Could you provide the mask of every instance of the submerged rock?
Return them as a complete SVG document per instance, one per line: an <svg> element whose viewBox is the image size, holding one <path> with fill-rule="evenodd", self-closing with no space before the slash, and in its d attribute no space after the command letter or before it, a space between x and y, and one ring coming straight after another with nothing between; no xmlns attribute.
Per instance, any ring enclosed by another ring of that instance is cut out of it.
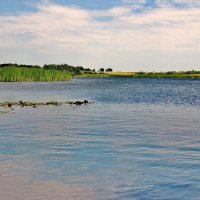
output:
<svg viewBox="0 0 200 200"><path fill-rule="evenodd" d="M4 110L6 111L0 111L0 114L7 114L12 113L8 110Z"/></svg>

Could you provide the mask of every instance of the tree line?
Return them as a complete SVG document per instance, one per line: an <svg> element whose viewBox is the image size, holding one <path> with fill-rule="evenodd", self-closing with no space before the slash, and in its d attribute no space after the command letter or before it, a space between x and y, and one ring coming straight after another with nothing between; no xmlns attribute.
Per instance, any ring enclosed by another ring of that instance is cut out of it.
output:
<svg viewBox="0 0 200 200"><path fill-rule="evenodd" d="M0 64L0 66L1 68L6 67L14 67L21 68L19 67L28 68L37 68L50 69L64 71L68 71L75 75L78 75L85 71L86 72L95 72L94 68L93 70L89 68L85 68L81 66L74 66L66 64L46 64L41 67L42 66L36 65L32 65L18 64L14 63L16 64L10 63L3 63L5 64Z"/></svg>
<svg viewBox="0 0 200 200"><path fill-rule="evenodd" d="M0 64L0 68L7 67L15 67L32 68L36 68L51 69L64 71L68 71L75 75L78 75L84 73L96 73L96 71L95 69L85 68L81 66L74 66L66 64L46 64L41 67L42 66L36 65L30 65L11 63L3 63L5 64ZM108 69L101 68L100 67L99 72L112 72L112 68L106 68Z"/></svg>
<svg viewBox="0 0 200 200"><path fill-rule="evenodd" d="M6 67L18 67L31 68L42 68L38 65L33 65L19 64L13 63L15 64L11 63L3 63L5 64L0 64L0 66L1 68Z"/></svg>

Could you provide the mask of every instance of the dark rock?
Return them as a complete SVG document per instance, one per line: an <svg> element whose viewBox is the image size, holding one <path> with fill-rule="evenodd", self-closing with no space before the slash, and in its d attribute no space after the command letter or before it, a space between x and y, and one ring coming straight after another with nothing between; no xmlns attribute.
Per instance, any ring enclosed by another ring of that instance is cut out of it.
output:
<svg viewBox="0 0 200 200"><path fill-rule="evenodd" d="M64 104L75 105L81 105L90 103L92 103L87 100L79 101L73 101L59 102L55 101L43 102L27 102L20 100L17 102L3 102L1 103L0 101L0 108L1 106L3 107L7 107L12 108L13 106L28 107L32 107L36 108L38 106L43 106L47 105L54 106L60 106Z"/></svg>
<svg viewBox="0 0 200 200"><path fill-rule="evenodd" d="M82 105L84 103L80 101L76 101L76 103L74 104L78 105Z"/></svg>
<svg viewBox="0 0 200 200"><path fill-rule="evenodd" d="M12 106L12 104L10 103L8 103L8 107L11 108Z"/></svg>
<svg viewBox="0 0 200 200"><path fill-rule="evenodd" d="M47 102L46 105L51 105L56 106L60 105L60 103L55 101L49 101L51 102Z"/></svg>

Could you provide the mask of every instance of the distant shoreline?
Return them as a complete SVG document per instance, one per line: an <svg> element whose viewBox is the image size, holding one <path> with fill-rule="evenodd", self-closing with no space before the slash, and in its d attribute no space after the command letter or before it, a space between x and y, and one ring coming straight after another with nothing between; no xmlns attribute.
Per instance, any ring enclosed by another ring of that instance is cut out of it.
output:
<svg viewBox="0 0 200 200"><path fill-rule="evenodd" d="M200 79L200 71L196 71L192 70L193 71L178 72L174 71L164 72L114 72L111 68L105 69L100 67L100 72L96 72L96 69L84 68L80 66L76 66L76 67L65 64L59 65L44 65L43 67L37 66L28 65L6 64L0 64L0 82L25 82L58 81L68 81L75 77L119 77L142 78L163 78L186 79Z"/></svg>
<svg viewBox="0 0 200 200"><path fill-rule="evenodd" d="M87 74L87 73L81 75L75 76L78 77L122 77L139 78L166 78L183 79L200 79L200 73L195 73L179 72L172 72L174 73L166 72L143 72L145 73L137 72L111 72L109 73L91 73Z"/></svg>

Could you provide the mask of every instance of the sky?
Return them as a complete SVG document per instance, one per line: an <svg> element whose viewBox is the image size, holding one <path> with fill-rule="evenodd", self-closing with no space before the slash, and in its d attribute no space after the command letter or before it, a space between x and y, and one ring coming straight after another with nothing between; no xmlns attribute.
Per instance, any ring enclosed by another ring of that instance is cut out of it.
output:
<svg viewBox="0 0 200 200"><path fill-rule="evenodd" d="M0 63L37 64L41 65L54 63L55 64L67 63L71 65L88 67L97 69L101 67L107 68L110 67L117 71L175 71L200 70L200 0L91 0L0 0Z"/></svg>

